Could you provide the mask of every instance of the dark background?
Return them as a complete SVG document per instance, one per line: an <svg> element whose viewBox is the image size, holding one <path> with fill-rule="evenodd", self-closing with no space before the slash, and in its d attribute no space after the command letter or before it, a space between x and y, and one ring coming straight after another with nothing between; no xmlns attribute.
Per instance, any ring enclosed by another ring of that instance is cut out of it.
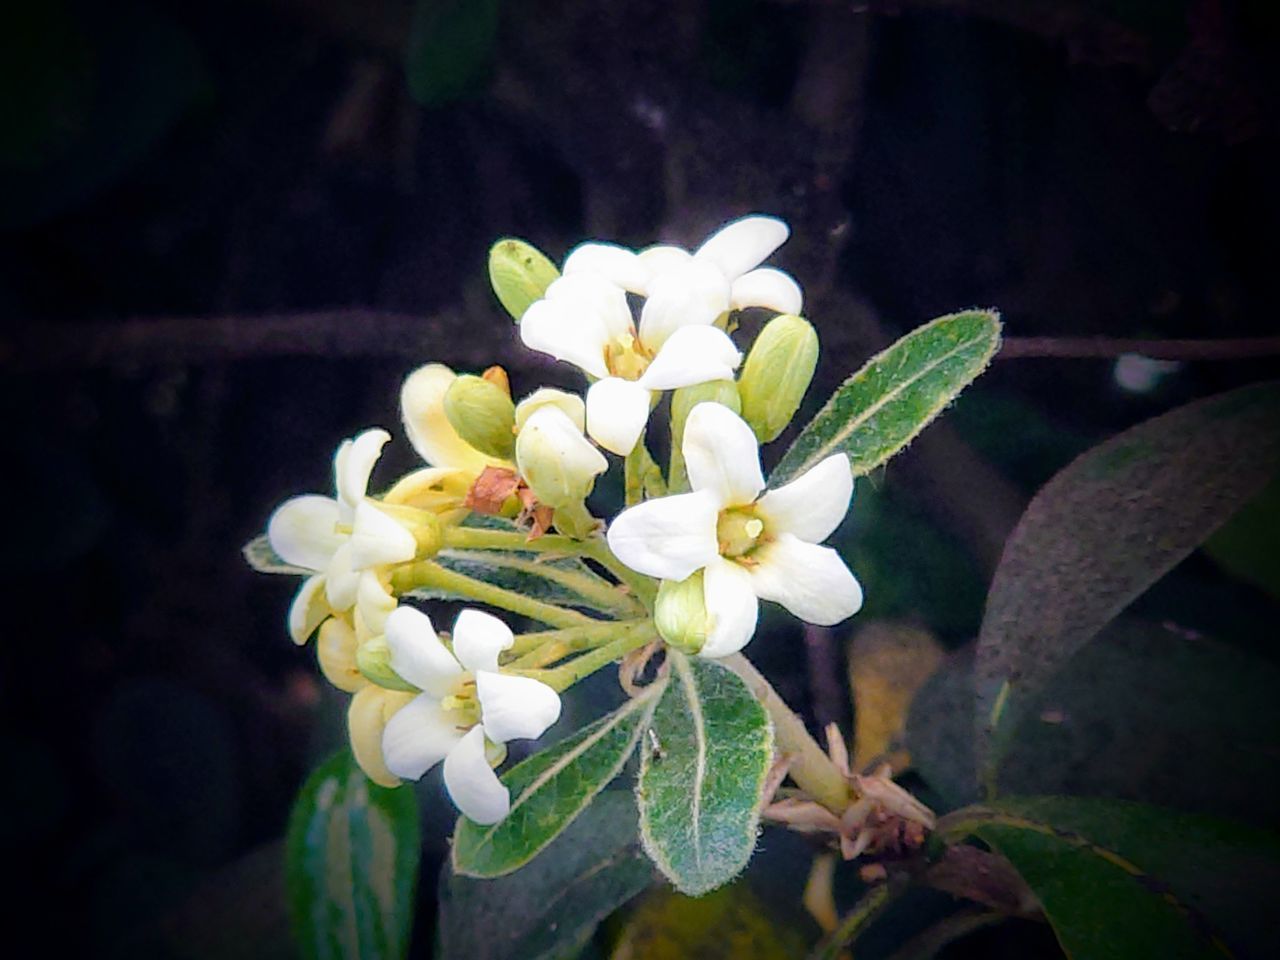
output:
<svg viewBox="0 0 1280 960"><path fill-rule="evenodd" d="M1262 0L901 0L897 2L385 2L278 0L260 3L21 3L3 16L0 168L0 392L8 426L3 478L9 521L1 555L10 619L0 689L6 774L0 841L21 889L15 907L53 903L65 919L44 948L100 955L283 955L288 946L278 901L278 839L297 784L340 736L340 705L283 630L292 584L249 572L238 551L287 495L327 489L335 444L372 423L395 428L399 379L428 359L471 370L501 361L521 394L548 380L573 387L571 372L523 349L485 283L485 252L500 235L524 236L558 259L585 237L692 245L725 220L754 210L783 216L794 235L774 260L799 278L824 347L809 409L889 339L938 315L973 305L999 307L1009 336L1238 337L1274 332L1279 15ZM1266 357L1185 363L1142 394L1119 388L1110 359L1004 359L900 460L863 484L840 544L868 591L863 616L920 624L954 647L972 637L1002 541L1033 490L1089 443L1179 403L1275 372ZM850 626L816 637L778 616L751 649L782 691L816 721L849 720L839 661ZM1185 621L1256 645L1275 608L1195 557L1163 591ZM423 788L429 840L416 951L429 951L432 874L450 820L434 781ZM414 464L401 438L378 469L382 482Z"/></svg>

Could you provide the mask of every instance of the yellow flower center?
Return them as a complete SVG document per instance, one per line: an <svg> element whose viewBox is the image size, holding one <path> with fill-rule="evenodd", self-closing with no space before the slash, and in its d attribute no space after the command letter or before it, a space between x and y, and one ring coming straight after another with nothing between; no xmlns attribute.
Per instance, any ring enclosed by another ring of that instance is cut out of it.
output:
<svg viewBox="0 0 1280 960"><path fill-rule="evenodd" d="M764 521L755 515L751 507L744 508L731 508L720 513L717 526L717 537L720 554L728 558L740 558L746 556L759 545L760 538L764 532Z"/></svg>
<svg viewBox="0 0 1280 960"><path fill-rule="evenodd" d="M622 379L635 381L644 373L652 359L652 354L636 336L631 332L605 346L605 363L611 374Z"/></svg>

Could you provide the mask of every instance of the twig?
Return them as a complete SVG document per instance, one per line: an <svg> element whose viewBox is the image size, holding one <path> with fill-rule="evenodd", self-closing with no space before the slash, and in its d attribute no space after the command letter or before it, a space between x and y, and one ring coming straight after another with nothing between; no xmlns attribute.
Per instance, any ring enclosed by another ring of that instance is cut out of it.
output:
<svg viewBox="0 0 1280 960"><path fill-rule="evenodd" d="M996 359L1058 358L1063 359L1112 359L1128 353L1134 353L1154 359L1195 361L1200 360L1239 360L1280 355L1280 337L1265 337L1211 340L1187 339L1130 339L1099 337L1006 337Z"/></svg>

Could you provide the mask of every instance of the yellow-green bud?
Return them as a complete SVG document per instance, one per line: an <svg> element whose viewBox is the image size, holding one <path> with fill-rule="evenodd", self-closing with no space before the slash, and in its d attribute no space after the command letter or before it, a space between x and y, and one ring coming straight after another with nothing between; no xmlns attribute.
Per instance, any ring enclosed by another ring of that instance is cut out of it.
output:
<svg viewBox="0 0 1280 960"><path fill-rule="evenodd" d="M356 661L357 642L355 632L351 625L342 619L331 617L322 624L319 630L316 648L317 657L322 673L336 688L352 694L366 685L367 681L360 671Z"/></svg>
<svg viewBox="0 0 1280 960"><path fill-rule="evenodd" d="M510 395L498 384L479 376L463 375L453 381L444 395L444 410L449 423L463 440L473 448L493 457L511 459L514 449L515 407Z"/></svg>
<svg viewBox="0 0 1280 960"><path fill-rule="evenodd" d="M677 448L682 444L685 423L689 414L696 405L703 402L715 402L724 405L736 414L741 412L742 405L738 385L731 380L716 380L678 389L673 392L671 403L671 424L672 442Z"/></svg>
<svg viewBox="0 0 1280 960"><path fill-rule="evenodd" d="M356 663L361 674L371 682L385 689L412 692L418 692L417 688L403 680L392 668L390 664L391 651L384 636L377 636L365 641L356 649Z"/></svg>
<svg viewBox="0 0 1280 960"><path fill-rule="evenodd" d="M818 337L813 327L807 320L795 315L779 315L765 325L756 339L743 365L738 382L742 406L741 415L762 443L775 439L787 426L795 414L812 379L819 353Z"/></svg>
<svg viewBox="0 0 1280 960"><path fill-rule="evenodd" d="M552 523L559 533L577 539L585 539L593 533L600 525L600 521L591 515L583 501L579 500L573 503L559 505L554 510Z"/></svg>
<svg viewBox="0 0 1280 960"><path fill-rule="evenodd" d="M539 501L553 507L570 507L581 503L591 491L595 477L607 469L608 464L604 457L583 435L577 424L557 405L545 405L533 411L521 428L516 444L516 459L520 473Z"/></svg>
<svg viewBox="0 0 1280 960"><path fill-rule="evenodd" d="M505 238L495 243L489 254L488 270L492 287L502 305L515 320L519 321L530 305L543 297L548 286L560 276L559 271L551 260L527 242L513 238Z"/></svg>
<svg viewBox="0 0 1280 960"><path fill-rule="evenodd" d="M655 602L654 621L659 634L668 644L684 652L694 654L701 650L707 640L708 620L704 597L703 573L700 569L682 581L665 580L661 582Z"/></svg>

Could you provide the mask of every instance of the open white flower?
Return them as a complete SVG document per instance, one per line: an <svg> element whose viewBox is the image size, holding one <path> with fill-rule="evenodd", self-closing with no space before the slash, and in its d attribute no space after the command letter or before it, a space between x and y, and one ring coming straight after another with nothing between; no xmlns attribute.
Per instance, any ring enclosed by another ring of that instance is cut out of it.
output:
<svg viewBox="0 0 1280 960"><path fill-rule="evenodd" d="M854 486L846 454L830 456L790 483L759 496L765 486L756 438L748 425L724 405L703 402L694 407L687 420L682 445L692 492L647 501L622 512L610 526L606 537L613 552L624 564L643 574L679 582L702 570L704 603L708 619L706 642L699 653L717 658L738 651L754 634L760 599L777 602L806 622L832 626L860 609L863 591L835 550L819 545L839 524L848 508Z"/></svg>
<svg viewBox="0 0 1280 960"><path fill-rule="evenodd" d="M391 613L385 623L391 666L401 678L423 690L390 717L382 737L382 752L387 770L399 777L416 780L442 760L445 786L461 812L479 824L492 824L506 816L510 806L509 792L493 771L486 752L486 741L496 744L539 737L560 717L560 697L551 687L531 678L500 674L497 656L515 641L509 628L499 618L474 609L463 610L456 620L452 636L452 653L438 637L428 616L413 608L401 606ZM474 679L474 699L479 705L479 724L466 706L475 707L469 695L468 672Z"/></svg>
<svg viewBox="0 0 1280 960"><path fill-rule="evenodd" d="M412 560L417 550L414 535L366 499L369 477L382 449L391 437L385 430L371 429L341 443L334 457L335 498L309 494L288 499L272 515L268 524L268 539L274 551L288 563L315 573L303 583L290 608L288 622L290 634L296 643L302 644L331 613L349 610L356 603L361 571L379 565Z"/></svg>

